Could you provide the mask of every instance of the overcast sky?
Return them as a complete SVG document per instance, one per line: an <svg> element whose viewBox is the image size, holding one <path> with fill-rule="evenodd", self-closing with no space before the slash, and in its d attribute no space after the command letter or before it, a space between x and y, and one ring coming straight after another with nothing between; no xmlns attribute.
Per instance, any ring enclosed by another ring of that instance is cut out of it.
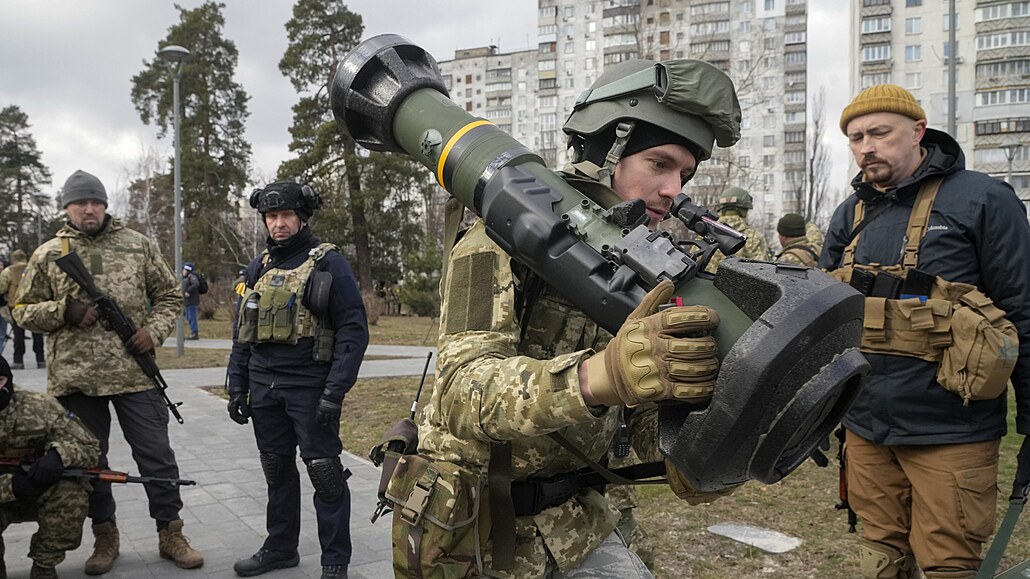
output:
<svg viewBox="0 0 1030 579"><path fill-rule="evenodd" d="M145 148L154 146L164 159L172 156L171 138L156 140L156 127L143 125L130 100L131 77L143 69L143 61L153 59L159 44L179 16L173 3L153 0L0 0L0 107L16 104L27 114L44 163L51 169L54 183L45 190L55 193L71 173L80 168L98 175L110 193L126 187L129 171ZM504 52L522 50L536 45L537 0L351 0L347 7L363 16L366 38L383 33L399 33L426 49L439 60L452 59L455 49L495 44ZM271 177L287 154L291 108L298 98L276 66L286 47L284 24L291 16L292 0L226 0L224 36L236 43L240 55L236 78L250 96L246 138L253 144L252 166L257 177ZM848 7L839 0L809 0L809 91L811 96L823 85L827 91L828 141L834 148L835 175L845 181L848 158L844 137L834 130L836 117L848 100ZM179 4L190 9L203 3L198 0L180 0Z"/></svg>

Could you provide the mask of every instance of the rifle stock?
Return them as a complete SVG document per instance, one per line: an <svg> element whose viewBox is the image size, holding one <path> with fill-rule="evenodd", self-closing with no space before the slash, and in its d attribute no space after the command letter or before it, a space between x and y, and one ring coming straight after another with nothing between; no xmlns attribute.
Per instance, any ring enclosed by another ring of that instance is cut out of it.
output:
<svg viewBox="0 0 1030 579"><path fill-rule="evenodd" d="M55 264L86 292L96 308L103 326L107 329L115 332L128 352L128 343L139 328L127 317L115 300L101 291L97 286L94 279L76 252L73 251L55 260ZM136 354L129 351L143 372L156 386L170 412L181 425L184 421L177 408L183 402L172 402L167 394L167 385L156 363L155 357L149 353Z"/></svg>
<svg viewBox="0 0 1030 579"><path fill-rule="evenodd" d="M149 484L167 484L175 487L197 485L195 481L187 479L135 476L124 472L94 467L92 468L66 468L62 474L62 478L74 478L96 480L104 482L126 484L130 483ZM19 469L26 473L30 471L33 462L28 462L13 458L0 458L0 469L10 471Z"/></svg>

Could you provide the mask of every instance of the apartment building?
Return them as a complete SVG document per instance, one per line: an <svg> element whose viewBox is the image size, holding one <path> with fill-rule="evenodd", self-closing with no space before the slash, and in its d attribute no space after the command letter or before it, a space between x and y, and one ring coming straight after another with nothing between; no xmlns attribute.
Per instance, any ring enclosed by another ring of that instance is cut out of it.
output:
<svg viewBox="0 0 1030 579"><path fill-rule="evenodd" d="M799 192L806 180L807 42L807 0L538 0L537 50L502 53L495 46L456 51L453 59L439 62L452 99L474 115L493 121L539 153L551 167L560 167L568 160L565 137L560 130L580 94L612 64L635 58L665 59L692 58L708 61L726 71L735 82L743 111L742 140L735 148L718 149L688 186L688 191L698 202L713 203L725 186L740 185L752 192L757 203L751 220L771 230L781 213L796 210Z"/></svg>
<svg viewBox="0 0 1030 579"><path fill-rule="evenodd" d="M953 135L964 150L967 167L1005 179L1011 174L1011 183L1025 203L1030 203L1030 41L1030 1L994 0L955 0L955 131ZM859 56L852 63L852 93L877 83L889 82L903 86L916 95L927 114L929 125L940 130L948 130L951 43L949 37L951 0L860 0L851 4L851 38Z"/></svg>

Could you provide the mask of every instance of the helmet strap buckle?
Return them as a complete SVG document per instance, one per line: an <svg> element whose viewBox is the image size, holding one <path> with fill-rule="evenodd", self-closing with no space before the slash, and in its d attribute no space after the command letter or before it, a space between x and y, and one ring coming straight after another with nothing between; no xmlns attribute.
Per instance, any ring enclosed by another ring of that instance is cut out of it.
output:
<svg viewBox="0 0 1030 579"><path fill-rule="evenodd" d="M614 173L615 167L621 158L626 146L635 127L634 121L620 121L616 127L615 132L616 138L606 156L604 164L599 170L597 176L598 180L608 186L612 188L612 177Z"/></svg>

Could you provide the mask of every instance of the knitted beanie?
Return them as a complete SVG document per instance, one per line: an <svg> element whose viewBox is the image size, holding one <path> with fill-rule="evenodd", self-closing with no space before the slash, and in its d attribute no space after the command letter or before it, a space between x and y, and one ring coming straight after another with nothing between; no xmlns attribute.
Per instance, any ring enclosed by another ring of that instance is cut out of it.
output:
<svg viewBox="0 0 1030 579"><path fill-rule="evenodd" d="M868 88L859 93L849 105L843 110L840 120L840 129L847 135L847 126L850 121L856 118L870 113L885 112L897 113L915 120L925 120L926 116L923 109L911 93L902 87L892 84L879 84Z"/></svg>
<svg viewBox="0 0 1030 579"><path fill-rule="evenodd" d="M74 202L86 200L94 200L108 205L108 199L105 188L98 178L93 175L81 170L78 170L67 179L62 190L61 200L64 208Z"/></svg>
<svg viewBox="0 0 1030 579"><path fill-rule="evenodd" d="M801 237L806 235L806 224L804 219L801 215L794 213L787 213L777 222L777 232L781 235L788 238Z"/></svg>

